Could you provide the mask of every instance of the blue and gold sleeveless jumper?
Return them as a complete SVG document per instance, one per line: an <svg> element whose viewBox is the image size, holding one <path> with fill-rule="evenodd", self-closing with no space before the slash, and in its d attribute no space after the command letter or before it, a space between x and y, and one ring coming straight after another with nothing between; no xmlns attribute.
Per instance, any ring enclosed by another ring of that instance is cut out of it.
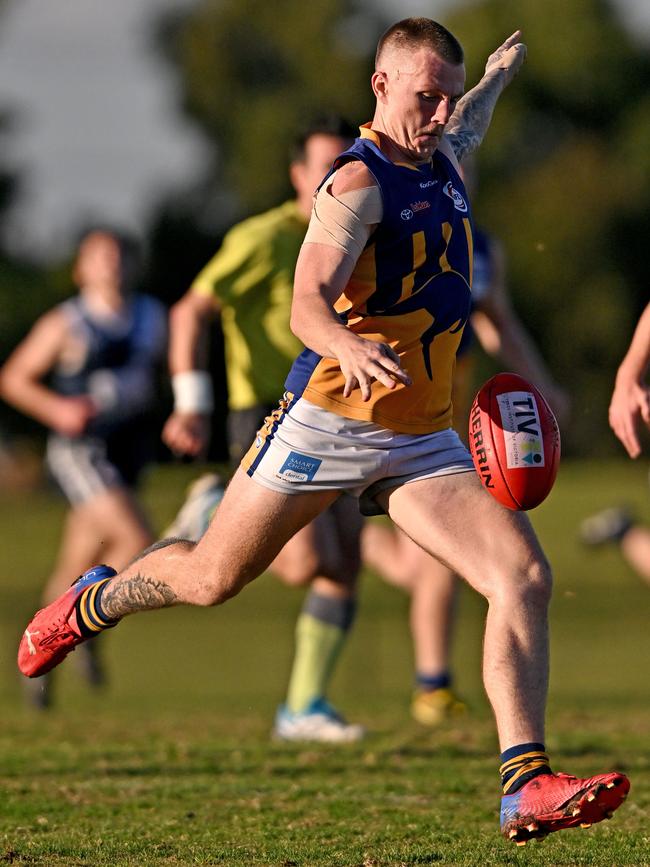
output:
<svg viewBox="0 0 650 867"><path fill-rule="evenodd" d="M391 162L381 151L377 134L363 126L360 138L338 158L323 184L338 167L352 160L361 160L370 170L380 189L383 201L383 217L370 238L335 309L347 326L357 335L392 346L412 380L412 386L397 385L393 390L373 381L371 399L364 403L357 388L349 399L343 397L344 378L337 361L306 350L296 360L285 384L292 398L302 396L311 403L345 417L372 422L400 433L425 434L450 427L452 416L451 388L456 353L470 309L473 253L473 237L470 210L462 180L447 157L435 151L431 163L419 168Z"/></svg>
<svg viewBox="0 0 650 867"><path fill-rule="evenodd" d="M101 476L105 483L118 479L130 486L135 485L142 468L155 457L156 439L154 410L157 398L158 371L166 353L166 309L156 298L139 294L134 296L123 315L103 320L92 315L81 296L70 298L59 306L68 323L68 351L51 373L49 384L60 395L71 396L94 394L93 375L107 372L113 379L116 396L115 406L98 411L81 437L72 438L51 432L48 438L48 460L52 474L73 503L83 501L82 491L100 492L101 484L97 479Z"/></svg>

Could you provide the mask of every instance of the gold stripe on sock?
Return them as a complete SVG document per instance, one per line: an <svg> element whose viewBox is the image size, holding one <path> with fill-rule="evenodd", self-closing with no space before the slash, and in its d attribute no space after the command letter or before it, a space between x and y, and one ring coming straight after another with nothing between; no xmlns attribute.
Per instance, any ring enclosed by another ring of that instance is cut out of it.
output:
<svg viewBox="0 0 650 867"><path fill-rule="evenodd" d="M97 614L95 607L95 597L100 587L112 579L108 578L94 585L84 593L79 608L83 621L87 628L94 632L99 632L111 625L111 624ZM91 611L93 616L99 623L98 625L90 619L89 611Z"/></svg>
<svg viewBox="0 0 650 867"><path fill-rule="evenodd" d="M541 759L534 761L528 762L521 767L503 786L503 793L507 794L516 780L517 780L524 774L541 767L546 767L550 768L549 762Z"/></svg>
<svg viewBox="0 0 650 867"><path fill-rule="evenodd" d="M531 751L531 752L523 753L503 763L499 769L499 773L503 774L520 766L521 764L534 759L543 759L549 764L549 758L543 751Z"/></svg>

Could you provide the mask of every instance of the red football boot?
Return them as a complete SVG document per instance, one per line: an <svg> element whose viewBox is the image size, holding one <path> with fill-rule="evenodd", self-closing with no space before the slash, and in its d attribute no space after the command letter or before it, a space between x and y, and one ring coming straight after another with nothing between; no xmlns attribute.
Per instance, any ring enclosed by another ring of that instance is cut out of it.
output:
<svg viewBox="0 0 650 867"><path fill-rule="evenodd" d="M18 667L25 676L33 678L43 675L59 664L77 645L95 636L82 635L77 623L76 601L87 588L117 574L113 568L103 565L89 570L77 579L67 591L54 602L37 612L24 631L18 650Z"/></svg>
<svg viewBox="0 0 650 867"><path fill-rule="evenodd" d="M525 845L529 839L541 839L555 831L578 826L586 828L604 819L609 819L626 798L631 785L625 775L615 772L584 779L561 773L540 775L527 782L517 793L502 796L501 809L501 830L504 836L519 845Z"/></svg>

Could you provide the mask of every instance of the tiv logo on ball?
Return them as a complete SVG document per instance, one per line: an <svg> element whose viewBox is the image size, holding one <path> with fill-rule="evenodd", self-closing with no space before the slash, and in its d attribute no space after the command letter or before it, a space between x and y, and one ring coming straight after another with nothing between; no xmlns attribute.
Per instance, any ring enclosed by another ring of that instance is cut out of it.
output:
<svg viewBox="0 0 650 867"><path fill-rule="evenodd" d="M532 393L524 391L514 391L497 395L506 452L507 468L544 467L544 450L538 409L536 399Z"/></svg>

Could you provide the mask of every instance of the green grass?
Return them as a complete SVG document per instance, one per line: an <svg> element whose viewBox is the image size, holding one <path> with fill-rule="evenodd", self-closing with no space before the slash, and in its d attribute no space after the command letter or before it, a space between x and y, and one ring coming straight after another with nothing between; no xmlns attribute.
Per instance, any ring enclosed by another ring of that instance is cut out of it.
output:
<svg viewBox="0 0 650 867"><path fill-rule="evenodd" d="M291 656L292 628L302 597L265 576L225 607L211 611L180 609L132 618L102 639L113 680L107 693L89 696L78 677L73 656L60 670L56 709L42 716L24 709L14 662L17 636L37 603L39 587L52 561L62 517L62 503L47 493L0 498L0 863L55 865L241 865L387 867L391 865L650 865L650 658L648 636L650 589L631 573L616 551L583 552L574 539L580 517L611 502L627 501L650 521L650 499L643 466L631 464L564 464L551 499L531 515L557 573L552 614L552 665L548 745L556 768L585 775L618 767L632 777L632 795L613 820L586 831L570 831L518 850L500 838L497 829L498 788L496 738L479 677L483 602L469 591L462 593L455 649L457 682L472 711L461 723L433 733L420 728L408 718L411 665L405 598L367 574L359 619L334 684L332 698L353 719L364 723L371 732L364 744L335 749L273 744L268 737L275 706L282 697ZM146 498L159 527L174 514L191 467L158 470L147 487Z"/></svg>

